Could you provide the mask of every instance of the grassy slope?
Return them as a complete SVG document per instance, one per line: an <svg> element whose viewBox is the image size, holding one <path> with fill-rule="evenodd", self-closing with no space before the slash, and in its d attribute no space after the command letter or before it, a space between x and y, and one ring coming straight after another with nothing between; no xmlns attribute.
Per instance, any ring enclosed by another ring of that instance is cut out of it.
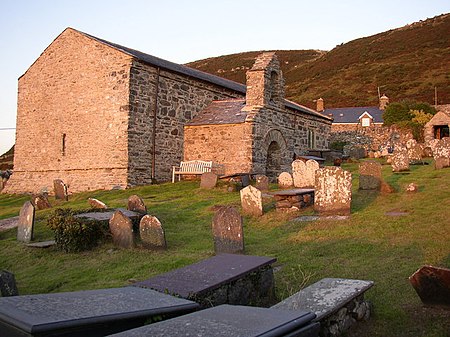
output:
<svg viewBox="0 0 450 337"><path fill-rule="evenodd" d="M354 172L354 186L351 219L343 221L320 221L305 223L292 221L292 216L277 213L267 205L267 212L260 218L245 217L244 234L247 254L277 257L280 269L276 274L277 295L282 299L303 287L324 277L342 277L374 280L376 285L366 296L374 303L375 312L373 318L352 332L354 336L362 335L379 336L448 336L450 332L450 312L424 308L408 281L408 277L421 265L428 264L450 267L450 230L448 220L450 216L450 169L435 171L432 166L413 166L409 174L391 174L389 165L382 168L385 179L397 188L397 193L386 195L358 190L357 164L347 164L343 167ZM111 207L125 206L128 195L136 193L144 198L150 213L158 216L165 227L169 249L163 252L151 252L139 249L129 250L116 249L109 242L92 251L78 254L63 254L53 249L39 250L24 247L15 240L15 230L0 233L0 268L15 272L21 294L54 292L123 286L132 278L140 280L214 255L210 227L213 212L210 207L217 204L230 204L239 207L239 194L216 189L212 191L200 190L196 181L143 187L122 191L100 191L74 195L68 203L59 202L62 207L86 208L89 195L103 200ZM0 195L0 219L16 214L26 198ZM50 211L39 211L36 235L37 240L52 239L52 234L44 225L44 218ZM410 181L419 183L420 193L408 194L403 190ZM387 217L384 212L398 210L410 212L406 217ZM303 214L310 214L313 210L307 209Z"/></svg>
<svg viewBox="0 0 450 337"><path fill-rule="evenodd" d="M314 108L313 100L320 97L324 98L326 106L335 107L377 105L377 86L394 101L410 99L434 104L434 86L438 88L439 104L450 103L450 13L401 28L354 40L336 47L328 53L321 53L313 51L282 51L278 52L287 87L286 94L288 98ZM252 60L259 52L252 52L225 56L193 62L188 65L196 68L244 83L246 67L251 67Z"/></svg>

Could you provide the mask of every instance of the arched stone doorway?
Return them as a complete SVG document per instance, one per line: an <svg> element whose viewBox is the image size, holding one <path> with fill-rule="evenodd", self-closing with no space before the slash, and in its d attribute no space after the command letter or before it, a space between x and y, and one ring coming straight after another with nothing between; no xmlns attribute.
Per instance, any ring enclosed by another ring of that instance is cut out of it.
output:
<svg viewBox="0 0 450 337"><path fill-rule="evenodd" d="M287 154L287 147L286 142L282 134L279 130L274 129L269 131L266 135L264 139L264 146L263 146L265 158L265 173L269 178L274 179L281 173L286 165L286 161L289 156Z"/></svg>

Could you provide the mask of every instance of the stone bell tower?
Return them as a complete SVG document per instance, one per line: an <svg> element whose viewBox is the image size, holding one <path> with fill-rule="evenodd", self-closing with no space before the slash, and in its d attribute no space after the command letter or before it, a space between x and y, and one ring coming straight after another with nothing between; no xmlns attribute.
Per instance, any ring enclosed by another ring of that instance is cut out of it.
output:
<svg viewBox="0 0 450 337"><path fill-rule="evenodd" d="M268 106L274 108L284 109L284 101L285 97L284 86L285 82L280 68L280 64L277 57L274 52L265 52L258 56L253 66L246 74L246 83L247 87L246 98L246 106Z"/></svg>

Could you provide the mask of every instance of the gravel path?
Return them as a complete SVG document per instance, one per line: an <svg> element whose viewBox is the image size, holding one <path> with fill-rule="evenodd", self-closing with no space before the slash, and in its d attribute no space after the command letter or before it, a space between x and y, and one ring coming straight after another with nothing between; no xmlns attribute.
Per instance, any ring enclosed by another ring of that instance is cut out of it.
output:
<svg viewBox="0 0 450 337"><path fill-rule="evenodd" d="M0 231L4 231L18 226L19 216L14 217L8 218L6 219L0 220Z"/></svg>

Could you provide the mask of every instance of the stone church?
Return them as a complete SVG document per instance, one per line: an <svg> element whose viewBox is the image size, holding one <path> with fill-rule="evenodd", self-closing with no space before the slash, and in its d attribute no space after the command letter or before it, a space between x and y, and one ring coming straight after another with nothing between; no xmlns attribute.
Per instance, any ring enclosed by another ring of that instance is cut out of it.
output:
<svg viewBox="0 0 450 337"><path fill-rule="evenodd" d="M101 189L124 188L170 180L172 167L181 161L194 159L211 160L223 166L226 174L241 172L266 173L273 176L289 167L294 156L308 153L308 149L327 149L332 119L328 117L284 98L284 81L276 55L272 53L264 53L258 57L252 69L247 72L247 86L168 61L103 40L68 27L45 49L41 55L19 79L14 172L3 192L10 193L38 192L43 189L51 189L53 180L59 178L68 184L71 192Z"/></svg>

